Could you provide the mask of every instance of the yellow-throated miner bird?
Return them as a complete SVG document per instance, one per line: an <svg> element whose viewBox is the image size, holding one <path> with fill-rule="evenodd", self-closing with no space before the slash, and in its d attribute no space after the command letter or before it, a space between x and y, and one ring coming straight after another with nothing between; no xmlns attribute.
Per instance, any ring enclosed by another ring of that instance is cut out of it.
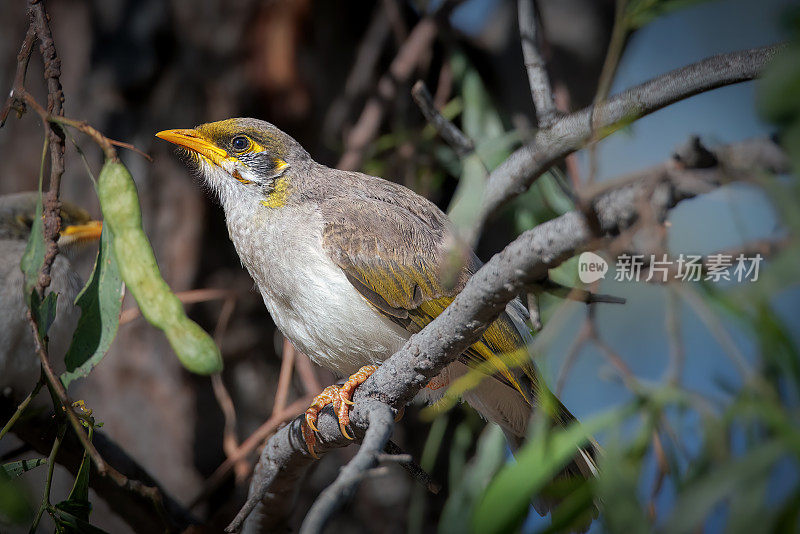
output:
<svg viewBox="0 0 800 534"><path fill-rule="evenodd" d="M342 376L351 376L344 386L327 388L307 412L307 425L313 430L317 411L326 403L335 402L340 422L347 422L347 402L354 387L446 308L482 263L471 252L453 285L442 282L445 252L456 238L450 220L433 203L402 186L377 177L329 168L314 161L298 142L271 124L257 119L237 118L202 125L195 128L162 131L156 135L185 149L191 161L222 202L229 234L241 259L255 281L278 328L299 349L317 363ZM473 367L489 361L494 373L464 395L464 399L487 419L501 426L514 447L525 437L533 405L546 388L530 358L521 366L505 365L503 356L525 350L531 339L526 308L515 299L472 346L428 385L420 395L430 401L440 397L444 387ZM564 474L587 477L595 473L593 446L579 450ZM559 402L555 422L563 424L575 419ZM304 428L309 451L313 454L314 434Z"/></svg>

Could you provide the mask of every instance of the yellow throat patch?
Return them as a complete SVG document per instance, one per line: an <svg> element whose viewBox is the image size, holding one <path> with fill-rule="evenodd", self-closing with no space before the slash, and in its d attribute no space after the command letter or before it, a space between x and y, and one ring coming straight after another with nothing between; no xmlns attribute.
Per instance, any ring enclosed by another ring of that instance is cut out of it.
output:
<svg viewBox="0 0 800 534"><path fill-rule="evenodd" d="M275 180L273 188L267 195L265 200L260 201L262 205L268 208L274 209L283 207L287 204L291 189L288 178L284 177L280 177Z"/></svg>

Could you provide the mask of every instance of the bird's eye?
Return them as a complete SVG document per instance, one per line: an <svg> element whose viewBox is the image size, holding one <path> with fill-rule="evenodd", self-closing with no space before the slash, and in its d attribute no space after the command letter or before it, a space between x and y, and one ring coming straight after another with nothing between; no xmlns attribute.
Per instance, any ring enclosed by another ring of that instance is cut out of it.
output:
<svg viewBox="0 0 800 534"><path fill-rule="evenodd" d="M231 144L232 148L236 151L243 151L249 148L251 144L250 140L245 136L237 136L232 139Z"/></svg>

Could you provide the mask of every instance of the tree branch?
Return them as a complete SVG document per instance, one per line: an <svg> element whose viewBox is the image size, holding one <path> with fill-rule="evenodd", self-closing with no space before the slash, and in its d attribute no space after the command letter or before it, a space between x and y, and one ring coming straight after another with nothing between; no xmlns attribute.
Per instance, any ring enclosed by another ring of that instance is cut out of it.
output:
<svg viewBox="0 0 800 534"><path fill-rule="evenodd" d="M518 0L518 20L523 56L539 128L549 128L558 117L553 96L552 88L546 68L545 60L539 48L539 44L537 12L537 7L534 0Z"/></svg>
<svg viewBox="0 0 800 534"><path fill-rule="evenodd" d="M13 85L9 94L0 113L0 128L4 125L10 110L16 105L20 105L17 94L23 89L31 53L36 36L36 29L32 23L28 28L24 39L17 57L17 65Z"/></svg>
<svg viewBox="0 0 800 534"><path fill-rule="evenodd" d="M427 120L437 131L442 137L455 151L460 158L464 158L475 150L474 142L456 126L451 121L447 119L436 109L433 98L423 80L418 80L414 85L411 92L413 98Z"/></svg>
<svg viewBox="0 0 800 534"><path fill-rule="evenodd" d="M314 534L322 531L327 521L335 511L351 498L355 491L359 482L365 477L366 473L378 463L379 458L391 435L394 424L394 417L391 409L383 403L367 400L365 408L368 414L368 426L362 443L356 455L340 472L335 481L323 491L312 506L305 518L299 534Z"/></svg>
<svg viewBox="0 0 800 534"><path fill-rule="evenodd" d="M43 203L43 228L45 248L44 262L40 270L36 289L40 297L44 297L44 292L50 283L50 273L52 265L59 252L57 242L61 226L59 193L61 180L64 170L65 137L61 128L54 128L46 121L44 125L48 135L51 159L50 164L51 175L48 190ZM44 75L48 90L47 113L51 116L62 116L64 97L60 81L61 65L49 25L49 18L41 1L29 0L29 14L39 42L39 48L44 64Z"/></svg>
<svg viewBox="0 0 800 534"><path fill-rule="evenodd" d="M593 132L597 140L602 139L627 124L676 102L715 88L755 79L783 45L775 45L755 49L714 56L685 67L675 70L620 93L599 104L595 111L591 106L558 119L550 127L538 131L532 142L517 150L490 174L481 214L476 223L476 227L481 227L486 218L519 194L523 193L535 180L560 159L584 146L592 138ZM595 131L591 128L593 115Z"/></svg>

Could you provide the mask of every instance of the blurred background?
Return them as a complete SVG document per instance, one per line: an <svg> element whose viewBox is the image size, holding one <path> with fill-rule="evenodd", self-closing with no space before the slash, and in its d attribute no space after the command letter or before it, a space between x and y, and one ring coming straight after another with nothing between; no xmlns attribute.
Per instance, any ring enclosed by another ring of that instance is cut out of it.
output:
<svg viewBox="0 0 800 534"><path fill-rule="evenodd" d="M447 209L464 170L456 155L427 125L409 94L415 80L425 80L441 110L475 139L491 168L530 137L536 122L520 47L515 2L500 0L435 1L213 0L48 0L47 7L62 66L65 116L86 121L111 138L131 143L152 156L152 162L128 150L121 153L137 184L146 228L163 275L175 292L183 292L191 318L218 335L225 363L223 379L236 413L235 441L241 443L272 415L281 366L288 350L228 239L221 209L155 132L238 116L264 118L293 136L321 163L360 170L402 183ZM92 407L104 431L205 522L209 532L222 531L246 496L247 464L214 485L207 480L226 458L223 441L226 420L209 379L188 374L173 355L163 335L129 312L110 352L88 378L71 385L70 395ZM605 281L599 290L627 298L627 305L596 308L597 333L641 382L658 384L672 368L673 337L682 343L679 383L725 412L743 384L730 352L759 369L763 358L765 320L791 350L800 340L800 303L796 275L792 270L770 287L694 284L681 291L662 285ZM468 408L460 406L434 418L409 408L393 439L446 486L438 496L427 495L399 468L363 483L354 502L330 524L330 532L459 532L458 515L476 496L447 500L457 488L480 483L468 478L490 455L505 454L501 440ZM612 93L707 56L784 41L791 37L790 0L723 0L702 2L673 2L630 32L612 87ZM598 145L596 179L609 179L668 160L675 149L697 134L709 147L779 133L758 111L759 83L750 82L705 93L643 118ZM542 302L547 341L539 348L539 364L567 407L583 420L635 398L603 351L591 342L575 344L586 321L587 307L553 298ZM584 108L594 97L614 21L614 0L543 0L539 2L546 43L545 52L560 109ZM706 254L787 235L787 226L768 191L750 184L728 186L679 206L670 216L669 249L675 254ZM485 261L522 231L573 208L549 175L490 222L479 241L478 254ZM36 189L43 128L31 112L19 120L12 116L0 132L0 194ZM681 485L669 478L659 483L658 456L649 448L626 483L657 524L675 508ZM698 413L673 407L664 410L675 440L677 470L706 455L709 428ZM0 90L10 88L27 22L26 3L7 1L0 10ZM325 455L302 486L293 522L296 528L315 497L354 453L353 447ZM69 142L61 196L100 216L94 189L75 148ZM770 476L758 502L778 510L798 485L798 462L787 457ZM326 370L292 374L287 401L315 393L308 387L335 380ZM92 522L111 533L132 531L94 496ZM611 451L637 434L640 421L597 436ZM40 102L46 101L39 56L33 54L26 85ZM588 155L580 153L561 168L573 180L585 180L590 172ZM713 506L703 524L708 532L720 531L731 518L727 506ZM96 173L102 161L99 151L80 135L76 137ZM38 499L44 472L25 474L32 504ZM576 268L573 260L555 271L553 277L575 286ZM72 477L59 469L53 493L68 493ZM531 533L548 525L534 513L524 527ZM90 272L92 253L78 261L84 277ZM740 303L757 301L767 306L756 313ZM592 531L614 530L612 523L597 522ZM5 439L0 454L17 446ZM129 295L122 309L136 307Z"/></svg>

